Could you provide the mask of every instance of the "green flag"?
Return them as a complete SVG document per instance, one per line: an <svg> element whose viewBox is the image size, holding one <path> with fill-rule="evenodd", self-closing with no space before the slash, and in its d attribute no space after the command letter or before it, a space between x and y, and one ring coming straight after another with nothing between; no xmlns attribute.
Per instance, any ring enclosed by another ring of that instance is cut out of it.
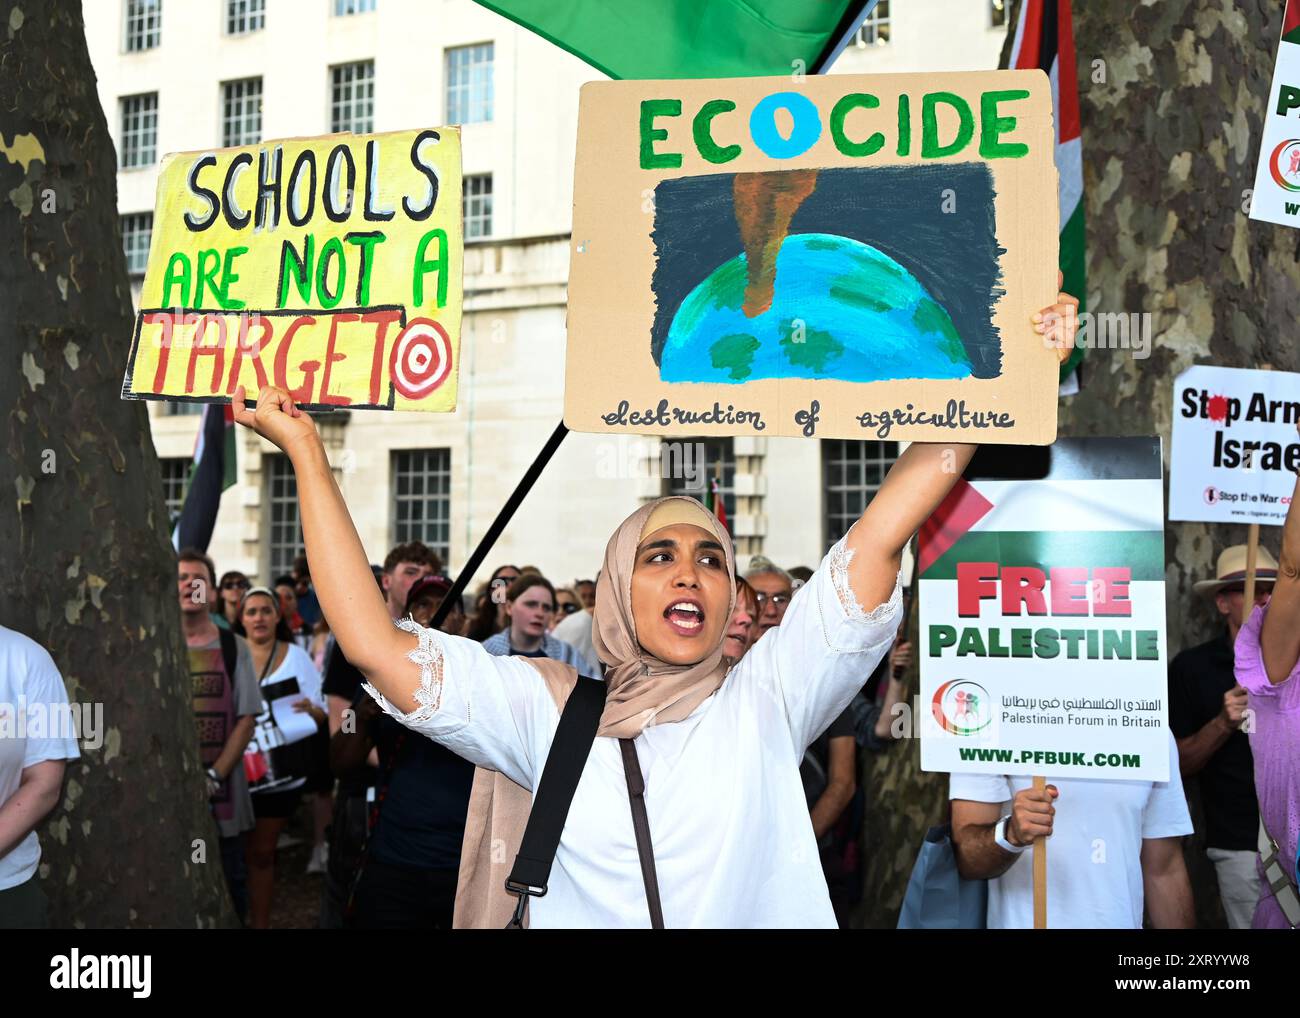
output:
<svg viewBox="0 0 1300 1018"><path fill-rule="evenodd" d="M819 60L830 54L847 33L856 27L869 4L863 0L753 0L705 3L700 0L477 0L482 5L531 30L613 78L644 79L667 78L711 78L816 72Z"/></svg>

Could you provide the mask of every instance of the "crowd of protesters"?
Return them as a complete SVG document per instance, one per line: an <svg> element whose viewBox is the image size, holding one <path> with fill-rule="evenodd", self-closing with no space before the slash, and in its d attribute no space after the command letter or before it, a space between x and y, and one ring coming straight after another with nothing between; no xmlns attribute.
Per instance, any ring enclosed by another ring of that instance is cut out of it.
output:
<svg viewBox="0 0 1300 1018"><path fill-rule="evenodd" d="M320 926L327 928L450 928L473 765L384 715L362 688L363 677L334 644L314 593L306 560L265 588L237 570L219 574L207 554L187 548L178 554L178 586L196 691L195 708L220 836L220 856L236 913L251 928L270 925L276 847L293 812L307 809L316 838L308 871L321 874ZM901 642L873 674L863 676L862 691L825 733L809 746L800 770L818 846L841 926L860 895L862 792L857 781L859 751L880 751L890 743L891 707L903 698L902 674L911 648ZM471 597L461 596L438 623L442 632L475 639L491 654L549 658L572 665L581 675L599 679L604 671L593 647L595 580L583 579L558 587L535 566L501 565ZM732 667L780 620L811 569L784 570L757 555L737 585L736 605L725 634L724 655ZM391 617L429 626L453 586L436 554L417 541L394 547L375 572ZM306 738L284 732L278 706L311 719L317 732Z"/></svg>
<svg viewBox="0 0 1300 1018"><path fill-rule="evenodd" d="M277 845L295 812L314 839L307 871L321 877L320 926L328 928L450 928L474 766L386 715L362 688L363 677L335 645L316 598L305 558L267 587L234 570L219 574L207 554L188 548L178 554L177 590L189 655L200 753L209 788L216 851L236 913L250 928L266 928L273 919ZM1182 784L1198 783L1205 824L1204 843L1229 927L1288 927L1296 922L1299 715L1294 648L1274 630L1272 649L1261 635L1275 584L1295 585L1300 521L1288 521L1281 564L1260 548L1254 606L1244 604L1245 546L1229 547L1219 556L1216 576L1195 583L1196 593L1212 601L1223 628L1177 656L1170 665L1170 782L1058 781L1037 792L1025 778L954 774L950 780L954 849L963 877L989 880L988 926L1030 926L1033 875L1021 856L1036 836L1051 835L1054 855L1048 883L1055 925L1116 928L1189 926L1195 920L1182 843L1193 830ZM860 754L888 749L912 649L900 639L841 715L807 748L800 770L813 831L840 926L862 896L862 858L873 846L863 824ZM586 578L558 587L534 566L501 565L478 590L452 604L439 623L440 631L478 641L492 654L554 659L596 679L604 672L593 645L595 582ZM35 828L56 803L65 762L78 757L75 738L0 740L0 924L38 925L43 919ZM810 569L785 569L758 555L736 582L735 608L724 633L723 656L732 667L781 622ZM436 553L417 541L394 547L374 572L391 616L429 627L453 585ZM26 699L67 703L62 681L46 653L22 635L0 628L0 705Z"/></svg>

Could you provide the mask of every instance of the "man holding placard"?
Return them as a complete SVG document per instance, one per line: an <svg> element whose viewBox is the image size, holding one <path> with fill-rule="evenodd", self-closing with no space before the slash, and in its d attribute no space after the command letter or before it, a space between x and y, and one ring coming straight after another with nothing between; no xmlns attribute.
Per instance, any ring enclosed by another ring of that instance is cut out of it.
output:
<svg viewBox="0 0 1300 1018"><path fill-rule="evenodd" d="M968 473L919 533L918 566L922 638L922 768L951 773L953 845L960 873L967 878L991 879L987 920L991 927L1141 927L1145 899L1155 925L1177 927L1191 922L1191 895L1178 838L1192 830L1178 772L1177 750L1167 725L1161 447L1158 438L1061 439L1049 448L982 449ZM1017 860L1034 841L1034 865ZM1051 866L1043 866L1048 836L1052 835Z"/></svg>
<svg viewBox="0 0 1300 1018"><path fill-rule="evenodd" d="M1183 860L1180 838L1193 831L1178 773L1177 748L1169 738L1170 782L1112 782L1060 779L1037 791L1028 777L953 773L950 782L954 844L961 874L968 879L990 879L988 928L1026 928L1033 925L1033 883L1030 864L1020 858L1037 838L1051 838L1052 857L1048 883L1050 925L1055 928L1141 928L1144 904L1156 928L1188 928L1194 925L1191 890Z"/></svg>

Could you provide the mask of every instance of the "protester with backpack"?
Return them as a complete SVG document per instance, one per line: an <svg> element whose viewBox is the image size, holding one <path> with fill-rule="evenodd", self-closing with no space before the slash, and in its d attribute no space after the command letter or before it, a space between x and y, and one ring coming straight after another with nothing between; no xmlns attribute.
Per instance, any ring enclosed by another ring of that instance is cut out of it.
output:
<svg viewBox="0 0 1300 1018"><path fill-rule="evenodd" d="M186 548L178 553L178 597L191 670L193 705L201 761L206 770L209 801L219 834L217 848L235 911L242 923L248 910L245 835L254 825L254 812L243 765L243 753L254 731L254 719L261 709L261 698L247 643L229 630L218 629L210 611L214 603L213 579L216 573L210 558L198 549Z"/></svg>

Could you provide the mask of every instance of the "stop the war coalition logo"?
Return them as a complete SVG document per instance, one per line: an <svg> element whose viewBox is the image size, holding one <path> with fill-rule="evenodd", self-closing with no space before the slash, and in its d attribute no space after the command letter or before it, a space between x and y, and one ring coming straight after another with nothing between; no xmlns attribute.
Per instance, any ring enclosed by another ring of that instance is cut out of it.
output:
<svg viewBox="0 0 1300 1018"><path fill-rule="evenodd" d="M1300 462L1300 398L1300 376L1293 373L1197 366L1179 376L1174 384L1169 518L1173 520L1280 523L1289 507Z"/></svg>

